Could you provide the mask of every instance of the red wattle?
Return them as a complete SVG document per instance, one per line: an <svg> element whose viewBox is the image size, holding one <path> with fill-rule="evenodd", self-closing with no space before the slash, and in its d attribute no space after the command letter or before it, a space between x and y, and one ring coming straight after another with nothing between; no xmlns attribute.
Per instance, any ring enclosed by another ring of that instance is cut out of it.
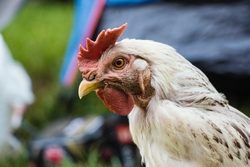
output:
<svg viewBox="0 0 250 167"><path fill-rule="evenodd" d="M103 89L105 90L97 90L96 93L98 96L104 103L108 108L111 111L123 116L127 116L133 108L134 106L134 101L133 97L130 93L126 93L117 89L107 86Z"/></svg>

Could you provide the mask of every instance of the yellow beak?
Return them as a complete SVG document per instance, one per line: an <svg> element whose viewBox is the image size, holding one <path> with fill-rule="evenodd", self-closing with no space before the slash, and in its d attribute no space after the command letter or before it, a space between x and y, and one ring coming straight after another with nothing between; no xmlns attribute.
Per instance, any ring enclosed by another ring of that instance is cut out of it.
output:
<svg viewBox="0 0 250 167"><path fill-rule="evenodd" d="M92 82L86 81L84 78L80 84L78 90L78 94L80 99L84 96L88 94L94 90L96 90L99 86L99 82L95 81L90 81Z"/></svg>

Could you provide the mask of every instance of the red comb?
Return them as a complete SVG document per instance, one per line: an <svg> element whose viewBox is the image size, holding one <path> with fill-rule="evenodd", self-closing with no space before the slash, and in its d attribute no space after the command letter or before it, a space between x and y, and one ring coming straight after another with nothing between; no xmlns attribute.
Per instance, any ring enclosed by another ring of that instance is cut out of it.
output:
<svg viewBox="0 0 250 167"><path fill-rule="evenodd" d="M81 61L85 59L94 60L98 60L101 56L102 52L103 52L110 46L115 44L118 39L122 34L126 28L127 27L127 23L124 24L118 28L110 29L101 31L96 40L97 41L92 41L91 39L87 38L86 41L86 49L84 48L80 45L80 51L78 55L78 61Z"/></svg>

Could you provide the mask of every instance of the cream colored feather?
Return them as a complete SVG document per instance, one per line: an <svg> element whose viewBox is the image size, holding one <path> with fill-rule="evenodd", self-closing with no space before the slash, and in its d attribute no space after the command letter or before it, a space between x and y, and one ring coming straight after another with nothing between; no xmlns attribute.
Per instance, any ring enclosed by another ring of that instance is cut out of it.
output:
<svg viewBox="0 0 250 167"><path fill-rule="evenodd" d="M140 107L135 105L129 116L130 128L134 142L136 143L142 156L142 161L149 167L245 167L250 166L250 119L243 114L229 105L225 97L216 90L205 75L168 45L146 40L125 39L105 51L102 57L122 53L137 56L141 58L139 62L135 61L132 67L139 71L149 68L151 73L151 84L155 91L154 95L150 100L145 111Z"/></svg>

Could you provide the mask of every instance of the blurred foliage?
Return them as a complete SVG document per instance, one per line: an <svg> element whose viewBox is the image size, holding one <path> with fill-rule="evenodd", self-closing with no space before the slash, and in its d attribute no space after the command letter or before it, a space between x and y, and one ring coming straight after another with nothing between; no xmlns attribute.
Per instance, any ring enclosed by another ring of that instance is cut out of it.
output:
<svg viewBox="0 0 250 167"><path fill-rule="evenodd" d="M82 115L90 113L94 115L96 111L107 111L100 100L93 94L81 100L78 98L77 87L80 82L75 82L75 86L72 88L61 88L59 81L59 74L70 35L73 21L73 1L63 1L56 0L54 1L28 1L23 7L8 27L3 32L4 38L15 60L20 62L24 67L30 76L33 84L33 91L35 95L35 102L28 108L24 118L25 118L26 126L28 122L39 130L46 126L49 122L60 117ZM8 158L3 162L0 162L0 166L27 166L27 155L24 154L19 157L17 156L14 161ZM25 145L31 137L31 127L25 127L26 131L23 129L19 129L15 134Z"/></svg>
<svg viewBox="0 0 250 167"><path fill-rule="evenodd" d="M74 163L70 160L65 158L60 166L61 167L83 167L81 166L90 167L110 167L110 165L108 165L102 162L99 162L99 155L97 149L93 149L93 150L86 158L84 163ZM20 155L12 157L10 156L1 159L0 164L1 167L27 167L30 165L31 167L31 164L28 163L26 154L20 154ZM119 163L113 162L112 161L113 166L119 167Z"/></svg>
<svg viewBox="0 0 250 167"><path fill-rule="evenodd" d="M54 2L59 3L72 3L75 1L73 0L41 0L39 1L47 2L52 3L50 2L56 3Z"/></svg>
<svg viewBox="0 0 250 167"><path fill-rule="evenodd" d="M1 167L21 167L19 166L27 167L28 165L27 158L28 157L24 156L24 154L20 154L19 156L11 157L7 157L3 159L3 158L1 159L0 164Z"/></svg>
<svg viewBox="0 0 250 167"><path fill-rule="evenodd" d="M81 115L98 111L106 110L101 101L94 95L90 95L81 100L78 97L77 91L80 80L80 76L79 79L72 88L61 88L59 81L59 75L64 56L69 39L72 27L73 15L73 3L62 3L35 1L31 1L24 6L13 21L11 25L9 25L3 33L5 40L9 47L13 55L14 59L20 62L25 67L31 78L33 83L33 90L37 99L34 104L28 108L25 118L38 128L44 127L47 122L56 118L68 115Z"/></svg>
<svg viewBox="0 0 250 167"><path fill-rule="evenodd" d="M250 117L250 105L249 100L250 102L250 96L236 96L232 94L231 95L229 91L226 95L225 93L227 100L228 100L230 105L236 108L245 114L249 117Z"/></svg>
<svg viewBox="0 0 250 167"><path fill-rule="evenodd" d="M73 4L49 3L44 3L36 1L26 4L16 17L3 33L5 40L9 47L13 55L14 59L20 62L25 67L31 78L33 83L33 89L36 99L33 105L28 110L25 116L31 123L38 127L42 127L48 119L50 110L55 100L56 95L59 89L59 81L58 76L70 34L72 26L73 14Z"/></svg>

